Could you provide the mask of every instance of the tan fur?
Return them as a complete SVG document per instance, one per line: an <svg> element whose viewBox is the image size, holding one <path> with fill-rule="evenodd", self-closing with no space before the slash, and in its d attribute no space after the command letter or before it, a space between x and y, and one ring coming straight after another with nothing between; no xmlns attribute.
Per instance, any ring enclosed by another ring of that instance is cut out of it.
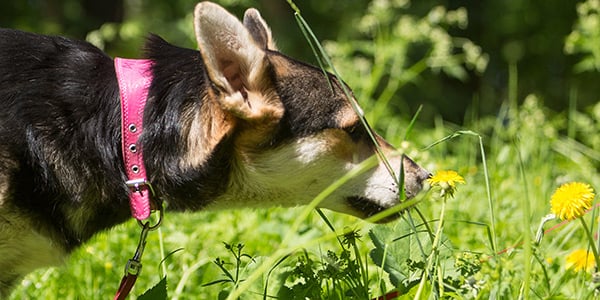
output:
<svg viewBox="0 0 600 300"><path fill-rule="evenodd" d="M281 57L276 56L270 58L270 62L273 66L273 70L279 75L277 76L286 77L291 76L295 73L294 72L293 68L290 66L289 62Z"/></svg>
<svg viewBox="0 0 600 300"><path fill-rule="evenodd" d="M360 122L360 120L358 116L355 112L353 108L352 108L349 103L347 107L346 105L343 109L339 111L337 115L336 122L339 124L340 128L346 128L351 127L359 122Z"/></svg>
<svg viewBox="0 0 600 300"><path fill-rule="evenodd" d="M181 163L182 167L191 166L200 166L205 163L209 156L217 145L223 138L231 133L235 125L235 119L231 114L224 111L213 97L215 96L210 97L210 93L205 102L204 109L196 115L188 117L193 120L184 134L187 138L187 152L186 156L182 157Z"/></svg>
<svg viewBox="0 0 600 300"><path fill-rule="evenodd" d="M327 141L325 150L323 151L342 161L352 162L356 163L364 160L375 154L372 145L364 142L354 142L344 130L340 129L326 129L318 137L326 141Z"/></svg>
<svg viewBox="0 0 600 300"><path fill-rule="evenodd" d="M15 208L0 206L0 300L8 296L8 289L14 285L15 281L20 280L23 276L40 267L61 264L67 256L66 252L63 250L47 236L38 232L33 224L31 219L20 214ZM4 195L0 194L0 201Z"/></svg>
<svg viewBox="0 0 600 300"><path fill-rule="evenodd" d="M271 136L279 121L283 117L284 111L283 105L280 102L268 103L264 101L264 96L258 93L248 92L248 104L242 106L242 111L237 112L243 116L243 122L239 122L239 132L236 138L235 144L239 146L241 151L247 151L252 149L263 142Z"/></svg>

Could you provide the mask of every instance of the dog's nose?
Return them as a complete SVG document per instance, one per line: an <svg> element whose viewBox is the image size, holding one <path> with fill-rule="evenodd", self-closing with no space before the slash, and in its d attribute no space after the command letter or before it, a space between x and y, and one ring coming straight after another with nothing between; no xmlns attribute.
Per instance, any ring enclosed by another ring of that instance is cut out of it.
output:
<svg viewBox="0 0 600 300"><path fill-rule="evenodd" d="M432 174L421 167L406 155L403 155L404 182L405 193L408 200L413 197L422 189L423 181L424 181L432 176Z"/></svg>

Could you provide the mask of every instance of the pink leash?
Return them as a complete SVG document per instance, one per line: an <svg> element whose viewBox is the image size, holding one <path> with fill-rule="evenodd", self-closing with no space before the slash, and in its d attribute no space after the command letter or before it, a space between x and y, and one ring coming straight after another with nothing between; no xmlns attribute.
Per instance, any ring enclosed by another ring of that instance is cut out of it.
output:
<svg viewBox="0 0 600 300"><path fill-rule="evenodd" d="M143 115L150 85L152 81L152 73L150 69L152 62L146 59L129 59L115 58L114 63L120 92L121 106L121 116L122 152L127 179L126 184L130 188L129 201L132 215L142 227L142 232L134 257L128 261L125 270L125 274L113 300L124 300L130 292L142 268L141 259L146 242L146 238L149 231L158 228L162 220L162 205L157 208L160 213L159 219L156 224L151 226L149 221L145 222L141 221L148 219L153 209L151 199L154 193L147 176L142 153L138 140L143 130Z"/></svg>

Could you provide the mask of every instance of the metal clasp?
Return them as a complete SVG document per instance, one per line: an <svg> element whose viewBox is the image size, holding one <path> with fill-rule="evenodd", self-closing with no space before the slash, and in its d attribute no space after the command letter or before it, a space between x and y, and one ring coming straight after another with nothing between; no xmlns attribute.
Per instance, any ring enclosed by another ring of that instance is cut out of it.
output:
<svg viewBox="0 0 600 300"><path fill-rule="evenodd" d="M143 226L137 248L133 257L129 259L125 267L125 274L133 275L137 275L141 272L142 266L141 260L143 253L145 249L147 236L150 229L149 222L146 222Z"/></svg>
<svg viewBox="0 0 600 300"><path fill-rule="evenodd" d="M148 180L144 178L139 178L141 179L137 179L129 180L125 182L126 184L132 191L141 193L141 189L143 186L147 187L150 192L152 196L156 196L152 185Z"/></svg>
<svg viewBox="0 0 600 300"><path fill-rule="evenodd" d="M144 222L138 220L138 224L142 227L142 229L137 247L134 256L130 259L128 261L125 267L125 274L133 275L137 275L141 272L142 266L141 260L143 253L145 249L147 237L149 232L157 229L161 225L164 214L162 204L158 210L159 214L157 222L152 226L150 221Z"/></svg>

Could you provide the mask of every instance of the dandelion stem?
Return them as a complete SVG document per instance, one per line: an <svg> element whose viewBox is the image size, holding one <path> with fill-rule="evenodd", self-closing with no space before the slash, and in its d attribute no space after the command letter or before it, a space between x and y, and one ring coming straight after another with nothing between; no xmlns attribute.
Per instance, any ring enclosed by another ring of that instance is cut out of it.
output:
<svg viewBox="0 0 600 300"><path fill-rule="evenodd" d="M581 222L587 237L588 237L589 241L594 257L596 265L596 267L600 266L600 257L598 253L598 249L597 248L592 234L591 233L590 229L587 225L584 218L580 217L579 219Z"/></svg>
<svg viewBox="0 0 600 300"><path fill-rule="evenodd" d="M440 243L443 229L445 213L445 209L447 197L443 197L440 216L437 227L434 240L433 240L431 253L428 259L428 263L420 282L418 289L413 299L422 299L421 295L427 279L431 275L430 272L434 265L438 266L438 250ZM440 279L439 286L440 292L439 296L441 297L443 294L443 276L438 276ZM437 272L441 272L441 268L437 267Z"/></svg>

